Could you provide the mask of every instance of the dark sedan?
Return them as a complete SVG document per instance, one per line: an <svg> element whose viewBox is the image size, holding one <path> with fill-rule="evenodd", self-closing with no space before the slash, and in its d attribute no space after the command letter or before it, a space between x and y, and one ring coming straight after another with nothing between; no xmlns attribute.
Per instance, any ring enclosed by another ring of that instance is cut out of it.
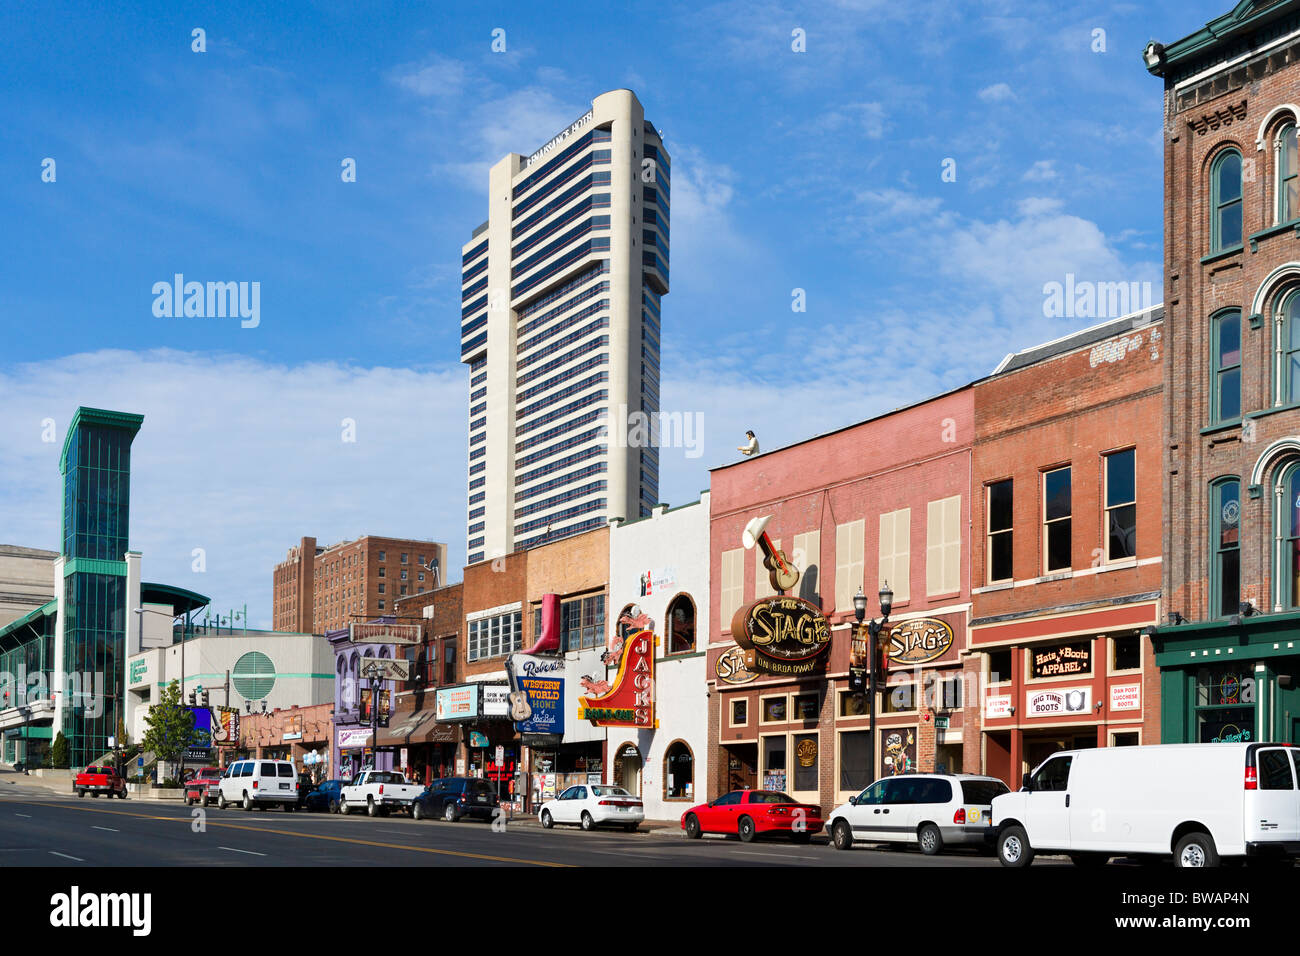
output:
<svg viewBox="0 0 1300 956"><path fill-rule="evenodd" d="M418 820L430 817L440 818L449 822L455 822L465 816L475 817L489 822L495 819L499 812L499 799L493 784L485 779L464 777L435 779L414 802L411 811L414 818Z"/></svg>
<svg viewBox="0 0 1300 956"><path fill-rule="evenodd" d="M302 808L309 812L322 812L339 813L340 788L347 782L340 780L327 780L314 787L301 796L299 803Z"/></svg>

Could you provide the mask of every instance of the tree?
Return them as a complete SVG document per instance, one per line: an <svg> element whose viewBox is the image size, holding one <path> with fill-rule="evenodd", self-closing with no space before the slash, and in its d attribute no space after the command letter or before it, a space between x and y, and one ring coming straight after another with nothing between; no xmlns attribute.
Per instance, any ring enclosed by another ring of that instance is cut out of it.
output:
<svg viewBox="0 0 1300 956"><path fill-rule="evenodd" d="M157 703L151 706L145 718L146 731L141 742L143 749L153 751L157 758L171 764L179 761L185 749L203 743L203 733L195 729L193 712L181 704L179 683L173 680L163 691Z"/></svg>
<svg viewBox="0 0 1300 956"><path fill-rule="evenodd" d="M68 769L70 759L68 741L61 730L55 737L50 748L49 761L51 767L57 769Z"/></svg>

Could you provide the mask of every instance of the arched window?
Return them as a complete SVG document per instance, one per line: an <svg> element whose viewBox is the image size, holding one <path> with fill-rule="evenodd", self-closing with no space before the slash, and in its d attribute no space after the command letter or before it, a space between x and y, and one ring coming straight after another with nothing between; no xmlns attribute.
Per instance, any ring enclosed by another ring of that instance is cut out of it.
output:
<svg viewBox="0 0 1300 956"><path fill-rule="evenodd" d="M1275 143L1275 161L1277 197L1276 208L1276 222L1281 225L1300 217L1300 165L1297 146L1297 128L1294 122L1290 122L1281 129Z"/></svg>
<svg viewBox="0 0 1300 956"><path fill-rule="evenodd" d="M690 748L683 741L677 740L665 750L663 771L664 799L692 799L694 795L694 759Z"/></svg>
<svg viewBox="0 0 1300 956"><path fill-rule="evenodd" d="M1276 603L1283 608L1300 608L1300 461L1294 461L1279 471L1276 492L1278 534L1277 543L1280 549L1276 565L1277 570Z"/></svg>
<svg viewBox="0 0 1300 956"><path fill-rule="evenodd" d="M1220 154L1214 161L1211 171L1211 234L1210 253L1218 252L1242 245L1242 166L1240 153L1234 149L1229 149Z"/></svg>
<svg viewBox="0 0 1300 956"><path fill-rule="evenodd" d="M1209 414L1211 424L1219 424L1241 418L1241 316L1238 310L1227 310L1214 316L1211 321L1211 367L1212 385Z"/></svg>
<svg viewBox="0 0 1300 956"><path fill-rule="evenodd" d="M1275 349L1276 369L1275 406L1300 402L1300 289L1293 289L1282 298L1275 317L1276 336Z"/></svg>
<svg viewBox="0 0 1300 956"><path fill-rule="evenodd" d="M668 632L668 654L676 654L694 652L696 643L696 614L694 604L688 594L680 594L670 602L666 614L666 628Z"/></svg>
<svg viewBox="0 0 1300 956"><path fill-rule="evenodd" d="M628 604L623 608L615 622L620 636L625 642L638 630L635 626L623 622L625 618L631 618L636 610L634 605Z"/></svg>
<svg viewBox="0 0 1300 956"><path fill-rule="evenodd" d="M1225 617L1238 614L1240 605L1240 481L1236 476L1219 479L1211 485L1211 517L1210 617Z"/></svg>

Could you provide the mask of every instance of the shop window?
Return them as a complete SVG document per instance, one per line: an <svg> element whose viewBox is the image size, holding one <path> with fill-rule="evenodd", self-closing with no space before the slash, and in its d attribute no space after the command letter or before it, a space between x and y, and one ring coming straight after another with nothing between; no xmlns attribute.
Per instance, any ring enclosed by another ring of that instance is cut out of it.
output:
<svg viewBox="0 0 1300 956"><path fill-rule="evenodd" d="M693 794L694 760L689 747L683 741L676 741L666 750L664 760L664 799L691 799Z"/></svg>
<svg viewBox="0 0 1300 956"><path fill-rule="evenodd" d="M1067 466L1043 473L1044 536L1043 543L1046 573L1068 570L1072 567L1072 531L1071 468Z"/></svg>
<svg viewBox="0 0 1300 956"><path fill-rule="evenodd" d="M787 718L787 700L786 696L763 698L761 704L762 722L785 722Z"/></svg>
<svg viewBox="0 0 1300 956"><path fill-rule="evenodd" d="M732 726L742 726L748 723L748 699L742 698L731 701L731 715L730 722Z"/></svg>
<svg viewBox="0 0 1300 956"><path fill-rule="evenodd" d="M911 712L916 710L918 702L917 686L914 682L889 686L882 695L881 712L885 714Z"/></svg>
<svg viewBox="0 0 1300 956"><path fill-rule="evenodd" d="M1010 649L993 651L987 654L989 678L990 683L1012 681L1012 655Z"/></svg>
<svg viewBox="0 0 1300 956"><path fill-rule="evenodd" d="M1211 425L1235 421L1241 417L1241 316L1238 310L1226 310L1211 318L1212 333L1211 338L1212 354L1211 359L1212 381L1209 415Z"/></svg>
<svg viewBox="0 0 1300 956"><path fill-rule="evenodd" d="M792 737L794 760L793 789L797 791L815 791L819 789L818 772L819 749L818 734L797 734Z"/></svg>
<svg viewBox="0 0 1300 956"><path fill-rule="evenodd" d="M1218 480L1213 486L1211 495L1212 561L1210 588L1211 603L1210 612L1213 617L1225 617L1239 613L1240 602L1240 569L1239 532L1240 510L1240 482L1236 477Z"/></svg>
<svg viewBox="0 0 1300 956"><path fill-rule="evenodd" d="M1111 746L1136 746L1140 744L1140 733L1136 731L1131 732L1119 732L1111 734Z"/></svg>
<svg viewBox="0 0 1300 956"><path fill-rule="evenodd" d="M1104 455L1106 533L1107 537L1106 554L1108 562L1136 557L1136 495L1135 448Z"/></svg>
<svg viewBox="0 0 1300 956"><path fill-rule="evenodd" d="M987 488L988 530L988 583L1011 580L1013 576L1013 536L1012 525L1013 481L1008 479L991 484Z"/></svg>
<svg viewBox="0 0 1300 956"><path fill-rule="evenodd" d="M683 594L676 597L670 604L667 611L667 624L669 631L669 654L693 653L696 643L696 615L694 603L688 595Z"/></svg>
<svg viewBox="0 0 1300 956"><path fill-rule="evenodd" d="M866 694L859 694L849 691L841 691L839 697L839 715L843 717L869 716L869 702Z"/></svg>
<svg viewBox="0 0 1300 956"><path fill-rule="evenodd" d="M1137 634L1115 637L1111 640L1112 652L1112 670L1119 671L1141 669L1141 637Z"/></svg>
<svg viewBox="0 0 1300 956"><path fill-rule="evenodd" d="M561 606L561 640L564 651L575 651L587 648L593 648L605 643L605 596L601 594L564 602Z"/></svg>
<svg viewBox="0 0 1300 956"><path fill-rule="evenodd" d="M871 781L871 743L869 731L840 733L839 790L857 792L866 787Z"/></svg>
<svg viewBox="0 0 1300 956"><path fill-rule="evenodd" d="M964 679L960 674L946 675L932 673L926 678L927 692L926 705L937 710L957 710L963 706Z"/></svg>
<svg viewBox="0 0 1300 956"><path fill-rule="evenodd" d="M1194 706L1198 742L1205 743L1232 742L1249 742L1257 739L1255 732L1255 678L1247 669L1231 666L1199 668L1196 675Z"/></svg>
<svg viewBox="0 0 1300 956"><path fill-rule="evenodd" d="M1218 156L1212 166L1211 179L1211 237L1210 252L1212 253L1242 245L1242 162L1240 153L1230 148Z"/></svg>
<svg viewBox="0 0 1300 956"><path fill-rule="evenodd" d="M816 692L809 694L799 694L794 697L794 719L802 721L811 720L816 721L819 717L820 705L819 696Z"/></svg>
<svg viewBox="0 0 1300 956"><path fill-rule="evenodd" d="M780 791L785 791L787 787L786 747L787 743L785 736L763 737L763 766L762 789Z"/></svg>

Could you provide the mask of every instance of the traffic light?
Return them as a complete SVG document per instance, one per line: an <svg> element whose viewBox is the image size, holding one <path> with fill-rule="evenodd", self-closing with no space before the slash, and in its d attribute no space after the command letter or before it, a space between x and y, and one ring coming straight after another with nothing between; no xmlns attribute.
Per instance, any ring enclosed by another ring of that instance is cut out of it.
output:
<svg viewBox="0 0 1300 956"><path fill-rule="evenodd" d="M188 694L186 699L189 706L196 706L196 692L192 690Z"/></svg>
<svg viewBox="0 0 1300 956"><path fill-rule="evenodd" d="M205 708L209 706L209 692L200 684L197 689L198 701L199 706L205 707Z"/></svg>

